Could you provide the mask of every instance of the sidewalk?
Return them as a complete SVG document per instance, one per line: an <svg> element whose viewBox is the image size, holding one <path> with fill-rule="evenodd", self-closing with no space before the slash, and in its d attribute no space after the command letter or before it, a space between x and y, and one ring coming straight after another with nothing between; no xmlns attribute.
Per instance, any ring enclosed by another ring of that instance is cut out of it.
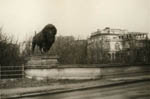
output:
<svg viewBox="0 0 150 99"><path fill-rule="evenodd" d="M58 84L51 86L53 85L48 86L34 87L23 88L7 89L0 89L0 99L3 98L13 98L29 96L34 96L46 94L50 94L66 92L78 90L82 90L86 89L105 87L112 86L120 84L131 83L137 81L150 80L150 75L148 75L146 76L127 77L117 78L107 79L95 80L86 82L70 84Z"/></svg>

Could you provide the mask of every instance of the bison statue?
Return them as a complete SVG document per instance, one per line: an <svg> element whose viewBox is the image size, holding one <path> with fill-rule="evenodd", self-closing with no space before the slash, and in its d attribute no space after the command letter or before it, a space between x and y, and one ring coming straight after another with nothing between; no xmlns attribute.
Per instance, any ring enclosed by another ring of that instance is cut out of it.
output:
<svg viewBox="0 0 150 99"><path fill-rule="evenodd" d="M45 26L39 33L35 34L34 38L33 36L32 45L32 53L34 53L35 46L37 45L38 46L41 53L45 53L49 51L53 44L55 40L55 36L57 32L57 31L56 27L52 24L49 24Z"/></svg>

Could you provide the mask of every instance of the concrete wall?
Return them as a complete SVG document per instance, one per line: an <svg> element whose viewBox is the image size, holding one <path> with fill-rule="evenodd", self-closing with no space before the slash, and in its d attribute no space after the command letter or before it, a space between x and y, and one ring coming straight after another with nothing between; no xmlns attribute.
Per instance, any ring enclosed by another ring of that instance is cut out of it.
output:
<svg viewBox="0 0 150 99"><path fill-rule="evenodd" d="M130 76L137 75L135 76L140 75L141 75L150 73L150 66L126 66L122 67L115 67L101 68L101 73L103 77L109 76L110 77L117 77L126 76Z"/></svg>
<svg viewBox="0 0 150 99"><path fill-rule="evenodd" d="M53 79L93 79L100 78L101 74L101 69L93 68L54 68L52 69L26 69L25 72L26 76L30 78L44 79L44 78L48 79L46 78Z"/></svg>
<svg viewBox="0 0 150 99"><path fill-rule="evenodd" d="M146 74L150 73L150 66L122 66L120 67L92 67L94 68L90 67L91 68L87 67L72 67L74 68L69 67L61 68L62 67L48 68L32 68L34 69L30 68L25 70L25 73L26 77L32 78L43 79L100 79L101 77L105 77L109 76L114 77L137 75L141 75L142 74L143 76L143 73Z"/></svg>

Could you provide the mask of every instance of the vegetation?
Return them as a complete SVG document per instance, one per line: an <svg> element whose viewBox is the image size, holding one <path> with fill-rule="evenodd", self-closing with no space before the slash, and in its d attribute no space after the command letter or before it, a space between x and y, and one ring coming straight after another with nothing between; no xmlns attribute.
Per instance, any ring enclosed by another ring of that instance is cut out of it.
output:
<svg viewBox="0 0 150 99"><path fill-rule="evenodd" d="M0 65L3 66L12 66L21 65L25 62L24 57L25 56L20 55L20 47L18 43L17 44L17 40L14 44L13 41L13 37L9 37L3 34L5 33L2 33L2 28L0 28Z"/></svg>
<svg viewBox="0 0 150 99"><path fill-rule="evenodd" d="M59 56L59 62L65 64L85 64L87 60L86 61L87 51L87 44L86 40L75 40L75 38L71 36L58 36L56 39L56 40L53 46L50 51L50 54L54 54Z"/></svg>

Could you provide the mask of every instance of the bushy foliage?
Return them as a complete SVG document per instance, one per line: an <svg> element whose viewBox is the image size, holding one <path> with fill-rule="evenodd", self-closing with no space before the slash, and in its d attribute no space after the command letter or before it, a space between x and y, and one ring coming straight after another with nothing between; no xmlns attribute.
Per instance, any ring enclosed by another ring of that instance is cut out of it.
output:
<svg viewBox="0 0 150 99"><path fill-rule="evenodd" d="M32 43L32 37L22 43L21 46L22 44L22 51L21 53L24 57L28 57L33 54L32 53L31 45L32 47L31 41ZM35 54L37 54L37 49L36 47ZM38 53L39 53L39 52L38 51Z"/></svg>
<svg viewBox="0 0 150 99"><path fill-rule="evenodd" d="M103 64L110 63L110 57L107 51L103 49L105 48L104 47L105 43L102 41L98 42L94 43L96 44L87 45L89 46L87 48L88 52L87 56L88 60L87 62L90 64Z"/></svg>
<svg viewBox="0 0 150 99"><path fill-rule="evenodd" d="M9 37L5 35L2 33L2 29L0 29L0 65L3 66L9 66L20 65L24 63L25 62L24 57L20 55L20 49L19 44L16 43L18 42L14 43L13 42L13 38L11 37Z"/></svg>
<svg viewBox="0 0 150 99"><path fill-rule="evenodd" d="M59 62L65 64L85 64L87 60L86 61L87 53L87 44L86 40L74 40L76 39L72 36L58 36L56 39L56 40L53 46L50 51L50 54L58 55L59 57Z"/></svg>

